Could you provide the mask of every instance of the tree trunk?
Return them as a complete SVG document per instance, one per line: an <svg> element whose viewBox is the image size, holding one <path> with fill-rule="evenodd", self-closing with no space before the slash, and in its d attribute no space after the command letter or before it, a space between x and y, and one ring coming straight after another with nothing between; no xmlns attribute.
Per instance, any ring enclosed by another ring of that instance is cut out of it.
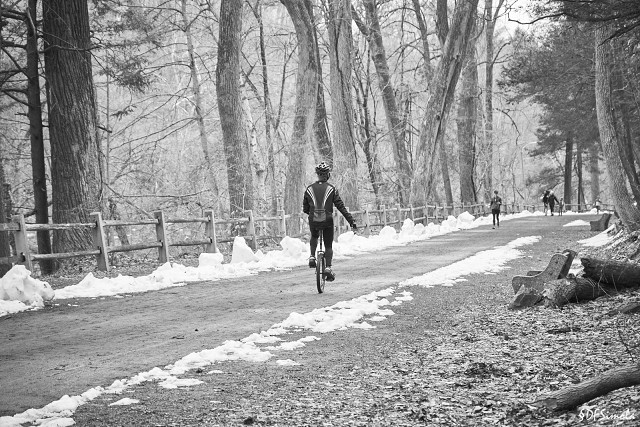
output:
<svg viewBox="0 0 640 427"><path fill-rule="evenodd" d="M329 120L327 117L327 108L324 101L324 83L322 79L322 61L320 57L320 47L318 43L318 35L314 30L313 37L313 43L315 50L318 63L317 67L318 71L318 91L316 102L316 112L315 119L313 123L313 132L316 137L316 144L322 158L321 160L328 162L330 165L334 164L333 151L333 147L331 143L331 134L329 131ZM312 2L305 0L311 21L315 27L315 18L313 14L313 6Z"/></svg>
<svg viewBox="0 0 640 427"><path fill-rule="evenodd" d="M109 207L109 218L113 220L120 220L121 216L118 210L118 206L116 201L113 197L109 197L108 201ZM116 233L118 237L119 241L121 245L129 245L130 243L126 231L126 227L119 225L121 226L115 226Z"/></svg>
<svg viewBox="0 0 640 427"><path fill-rule="evenodd" d="M442 143L445 133L448 115L453 101L456 85L462 68L474 21L478 0L472 0L457 3L451 28L444 46L442 57L435 72L430 98L428 102L421 128L416 157L417 163L413 176L412 185L412 203L426 202L431 197L434 175L434 164L438 156L438 150L442 148Z"/></svg>
<svg viewBox="0 0 640 427"><path fill-rule="evenodd" d="M576 172L578 184L577 186L578 188L577 196L578 210L581 212L585 204L582 169L583 169L582 162L583 164L582 157L582 152L579 142L576 148Z"/></svg>
<svg viewBox="0 0 640 427"><path fill-rule="evenodd" d="M575 303L593 300L601 296L606 295L614 291L612 288L608 288L595 281L588 278L579 277L560 279L545 283L545 288L543 292L544 302L547 307L559 308L569 303Z"/></svg>
<svg viewBox="0 0 640 427"><path fill-rule="evenodd" d="M413 4L413 8L415 13L421 40L423 48L422 55L424 63L425 75L425 81L430 82L433 76L433 69L431 63L429 42L428 41L428 30L422 13L422 9L419 0L412 0Z"/></svg>
<svg viewBox="0 0 640 427"><path fill-rule="evenodd" d="M566 206L572 204L572 193L573 159L573 152L574 142L572 136L568 136L565 145L565 152L564 175L564 200Z"/></svg>
<svg viewBox="0 0 640 427"><path fill-rule="evenodd" d="M437 0L436 5L436 31L437 37L439 41L441 49L444 49L447 37L449 36L448 7L448 3L447 0Z"/></svg>
<svg viewBox="0 0 640 427"><path fill-rule="evenodd" d="M510 309L517 309L534 306L543 301L546 307L559 308L569 303L574 303L593 300L601 296L615 292L615 289L599 283L588 278L580 277L574 277L570 278L561 278L537 283L533 282L529 285L524 285L519 288L509 306Z"/></svg>
<svg viewBox="0 0 640 427"><path fill-rule="evenodd" d="M493 18L493 4L492 0L485 0L485 43L486 47L485 64L485 101L484 105L485 109L485 136L484 140L485 146L485 153L487 157L485 176L485 188L484 197L486 203L491 199L493 185L493 148L494 144L493 137L493 80L494 58L494 36L495 22Z"/></svg>
<svg viewBox="0 0 640 427"><path fill-rule="evenodd" d="M628 108L624 99L619 102L620 106L616 109L620 112L620 138L618 138L620 156L625 173L630 184L631 191L635 200L640 202L640 178L637 171L634 160L633 140L631 133L631 127ZM618 91L620 97L624 97L623 91Z"/></svg>
<svg viewBox="0 0 640 427"><path fill-rule="evenodd" d="M221 0L220 15L218 58L216 73L216 86L220 121L223 137L223 144L227 169L230 207L230 212L233 216L241 214L244 210L253 209L251 174L246 172L250 169L248 151L248 141L245 126L240 85L240 51L242 44L241 36L242 30L242 0Z"/></svg>
<svg viewBox="0 0 640 427"><path fill-rule="evenodd" d="M288 156L287 177L285 188L285 209L287 213L295 214L301 211L303 197L305 185L304 181L308 146L311 136L316 110L318 79L318 58L316 58L315 33L312 17L309 13L310 7L307 0L303 2L294 0L281 0L287 9L295 27L298 43L298 72L296 80L296 95L295 114L293 128ZM297 227L297 223L292 222L291 227ZM299 231L295 229L289 230L295 233Z"/></svg>
<svg viewBox="0 0 640 427"><path fill-rule="evenodd" d="M375 197L376 206L380 206L380 186L378 165L376 153L377 143L377 134L371 130L376 128L371 122L371 118L369 110L369 95L371 91L370 79L359 76L357 68L355 71L355 83L356 89L355 93L356 99L356 104L359 108L356 111L356 115L359 122L358 130L360 135L361 146L365 155L369 177Z"/></svg>
<svg viewBox="0 0 640 427"><path fill-rule="evenodd" d="M2 148L0 145L0 223L6 223L10 222L11 216L10 207L6 201L10 200L7 194L8 186L5 182L4 163L4 157ZM0 258L11 257L10 239L9 238L10 232L0 232ZM0 264L0 277L3 277L11 268L11 264ZM4 138L1 136L0 140Z"/></svg>
<svg viewBox="0 0 640 427"><path fill-rule="evenodd" d="M618 148L618 138L615 127L615 119L613 115L613 106L611 96L611 79L608 56L610 48L610 43L607 39L611 33L611 24L606 23L597 27L595 41L596 49L595 76L596 105L598 124L603 150L611 187L611 194L618 213L624 225L631 231L640 230L640 211L635 207L626 187L626 181Z"/></svg>
<svg viewBox="0 0 640 427"><path fill-rule="evenodd" d="M600 182L599 155L598 144L594 143L590 145L589 152L589 163L590 181L590 185L591 195L590 199L593 203L600 198Z"/></svg>
<svg viewBox="0 0 640 427"><path fill-rule="evenodd" d="M349 0L329 0L326 19L329 38L330 77L333 137L334 143L334 166L332 176L337 188L339 189L346 206L353 210L359 210L357 172L357 160L355 146L355 133L353 127L354 122L351 79L352 73L352 61L351 57L353 46L351 28L351 4Z"/></svg>
<svg viewBox="0 0 640 427"><path fill-rule="evenodd" d="M636 363L631 363L610 370L596 377L551 393L541 396L537 399L534 405L556 411L570 410L597 397L604 395L615 390L640 384L640 366Z"/></svg>
<svg viewBox="0 0 640 427"><path fill-rule="evenodd" d="M315 112L315 117L313 126L316 144L321 157L320 161L324 161L334 165L334 159L333 150L330 133L324 96L324 86L322 78L321 65L319 54L319 47L316 39L316 56L318 59L318 73L317 96Z"/></svg>
<svg viewBox="0 0 640 427"><path fill-rule="evenodd" d="M628 99L628 87L625 86L623 65L625 65L618 55L625 53L619 41L616 41L611 43L615 52L613 56L614 66L612 81L612 99L616 100L614 107L620 114L618 123L619 127L619 137L618 139L621 161L630 184L631 192L636 202L640 202L640 181L634 160L634 155L632 129L629 107L632 100Z"/></svg>
<svg viewBox="0 0 640 427"><path fill-rule="evenodd" d="M582 257L581 260L584 270L584 276L600 283L601 282L618 289L637 286L640 281L640 265L635 263L615 261L606 259L600 259L588 257Z"/></svg>
<svg viewBox="0 0 640 427"><path fill-rule="evenodd" d="M470 45L467 52L467 56L464 68L462 72L462 85L458 109L457 123L459 159L459 174L460 182L461 202L465 204L472 204L477 202L477 196L474 178L474 174L476 158L476 148L477 136L476 132L478 107L478 75L476 51L476 47Z"/></svg>
<svg viewBox="0 0 640 427"><path fill-rule="evenodd" d="M36 223L45 224L49 223L48 204L48 192L46 182L46 170L45 151L43 137L43 130L39 65L38 39L36 26L37 22L37 0L29 0L27 14L28 18L27 27L27 38L26 47L27 63L26 74L28 81L27 93L28 105L29 131L31 148L32 174L34 195L34 207ZM38 254L51 254L51 240L49 230L37 231ZM43 260L39 262L42 274L51 274L55 268L52 261Z"/></svg>
<svg viewBox="0 0 640 427"><path fill-rule="evenodd" d="M406 149L404 128L396 101L394 88L391 83L391 78L386 56L378 15L376 0L364 0L364 6L369 26L366 34L371 45L373 62L377 73L379 87L381 91L393 153L397 169L399 186L399 202L404 205L408 204L410 187L411 173Z"/></svg>
<svg viewBox="0 0 640 427"><path fill-rule="evenodd" d="M101 175L99 156L100 143L98 137L96 99L93 82L90 50L91 46L88 9L88 2L81 0L42 0L46 75L48 84L49 130L51 150L51 175L54 223L90 223L89 213L102 210ZM90 230L78 228L74 230L54 230L54 252L70 252L93 247Z"/></svg>
<svg viewBox="0 0 640 427"><path fill-rule="evenodd" d="M453 206L454 203L453 198L450 175L449 171L448 154L446 144L446 142L443 137L442 142L442 145L439 152L441 171L442 182L447 206Z"/></svg>
<svg viewBox="0 0 640 427"><path fill-rule="evenodd" d="M219 190L215 173L215 168L210 155L208 138L205 123L205 119L203 111L203 105L200 81L197 67L192 35L191 30L191 21L187 15L187 0L182 0L181 7L182 22L187 44L187 50L189 58L189 66L191 77L191 88L193 96L194 112L194 118L198 126L201 147L205 165L205 181L210 187L212 193L212 197L216 204L219 199Z"/></svg>
<svg viewBox="0 0 640 427"><path fill-rule="evenodd" d="M314 128L314 133L318 149L321 156L321 161L325 161L332 165L334 164L334 152L331 140L324 95L324 86L322 74L322 64L318 40L316 31L313 32L314 37L313 41L317 63L317 97L315 113ZM310 0L305 0L305 2L311 21L315 29L315 18L313 12L313 4Z"/></svg>
<svg viewBox="0 0 640 427"><path fill-rule="evenodd" d="M270 214L277 215L278 205L275 174L275 161L274 138L272 131L276 133L279 131L276 128L272 129L272 123L274 123L274 115L270 95L268 75L268 69L264 30L264 25L262 17L262 5L261 0L257 0L254 10L254 14L259 24L259 38L260 56L262 71L263 101L263 105L265 117L265 136L267 147L267 172L266 182L269 188L268 190L270 201Z"/></svg>
<svg viewBox="0 0 640 427"><path fill-rule="evenodd" d="M251 174L251 180L256 196L253 203L253 209L260 213L264 212L268 209L266 202L267 198L266 189L266 167L263 160L264 158L259 146L256 128L253 118L248 96L245 93L243 97L243 115L245 119L245 129L247 134L247 138L249 142L249 160L250 168L247 172Z"/></svg>

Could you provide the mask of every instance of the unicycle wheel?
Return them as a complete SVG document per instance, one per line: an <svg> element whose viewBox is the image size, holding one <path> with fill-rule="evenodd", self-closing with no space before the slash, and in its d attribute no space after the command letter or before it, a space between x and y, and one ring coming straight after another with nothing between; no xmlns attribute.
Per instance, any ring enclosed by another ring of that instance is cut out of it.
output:
<svg viewBox="0 0 640 427"><path fill-rule="evenodd" d="M325 267L325 262L324 253L317 253L316 264L316 273L317 289L318 293L323 293L325 285L325 277L324 273Z"/></svg>

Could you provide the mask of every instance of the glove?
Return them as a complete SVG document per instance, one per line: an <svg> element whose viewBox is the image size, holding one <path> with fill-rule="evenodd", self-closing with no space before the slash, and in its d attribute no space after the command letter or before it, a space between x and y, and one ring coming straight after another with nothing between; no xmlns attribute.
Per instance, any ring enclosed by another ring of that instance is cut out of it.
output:
<svg viewBox="0 0 640 427"><path fill-rule="evenodd" d="M358 228L356 223L355 222L351 224L352 231L355 233L356 232Z"/></svg>

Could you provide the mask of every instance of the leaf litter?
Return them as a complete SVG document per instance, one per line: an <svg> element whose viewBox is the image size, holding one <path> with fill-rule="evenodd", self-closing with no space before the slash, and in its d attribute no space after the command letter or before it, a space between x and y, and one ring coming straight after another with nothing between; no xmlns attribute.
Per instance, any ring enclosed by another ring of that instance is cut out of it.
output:
<svg viewBox="0 0 640 427"><path fill-rule="evenodd" d="M640 300L638 289L580 304L571 304L560 310L535 307L521 311L508 311L507 305L512 296L511 277L522 273L515 268L492 275L476 274L452 287L409 288L413 298L394 308L394 314L371 329L349 329L320 334L320 341L309 342L304 348L284 349L266 363L227 362L216 371L189 373L204 384L169 391L154 383L144 383L126 392L141 403L115 409L107 404L122 397L104 396L81 407L75 415L76 423L83 426L177 425L188 426L262 425L285 426L509 426L638 425L640 418L640 387L631 387L617 390L570 411L550 412L531 405L540 395L589 379L632 360L633 350L638 348L639 315L610 315L616 308L631 300ZM567 244L566 232L561 230L543 244L525 250L532 262L545 263L553 251L548 248L583 250L576 244ZM304 338L304 331L292 333L291 341ZM602 415L596 419L584 417L588 412ZM296 363L278 364L276 360L289 360Z"/></svg>

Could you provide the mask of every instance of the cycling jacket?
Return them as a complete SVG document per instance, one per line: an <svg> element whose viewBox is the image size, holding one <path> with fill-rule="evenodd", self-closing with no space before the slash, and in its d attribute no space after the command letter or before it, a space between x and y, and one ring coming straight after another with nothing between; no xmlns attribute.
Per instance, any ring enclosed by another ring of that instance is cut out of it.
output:
<svg viewBox="0 0 640 427"><path fill-rule="evenodd" d="M353 227L354 221L352 216L347 210L335 187L325 181L318 181L308 186L305 192L303 202L303 212L309 215L309 223L324 223L333 222L333 206L335 206Z"/></svg>

